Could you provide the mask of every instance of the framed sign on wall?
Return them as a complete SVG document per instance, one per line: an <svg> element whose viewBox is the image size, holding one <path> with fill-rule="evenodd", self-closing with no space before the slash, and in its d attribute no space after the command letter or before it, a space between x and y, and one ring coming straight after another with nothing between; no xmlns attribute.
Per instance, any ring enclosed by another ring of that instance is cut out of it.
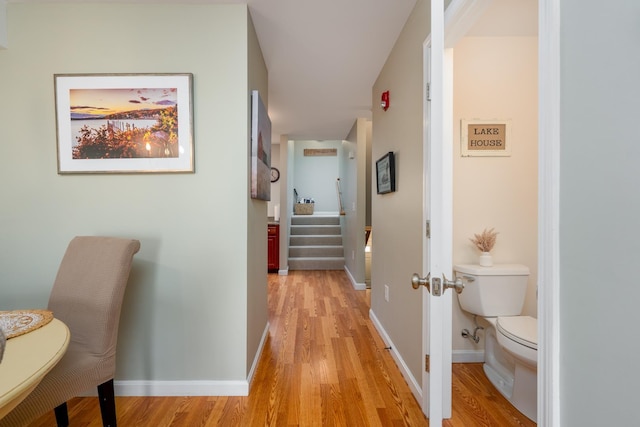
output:
<svg viewBox="0 0 640 427"><path fill-rule="evenodd" d="M511 137L511 120L483 120L473 119L473 120L461 119L461 156L465 157L472 156L510 156L512 140Z"/></svg>

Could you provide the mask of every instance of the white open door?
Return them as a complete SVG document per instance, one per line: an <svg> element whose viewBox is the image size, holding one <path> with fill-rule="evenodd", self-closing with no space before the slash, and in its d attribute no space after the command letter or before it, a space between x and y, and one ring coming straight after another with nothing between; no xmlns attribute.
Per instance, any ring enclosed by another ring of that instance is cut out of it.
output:
<svg viewBox="0 0 640 427"><path fill-rule="evenodd" d="M422 278L415 274L412 280L413 286L422 289L424 334L423 347L425 362L422 379L422 407L431 427L441 426L443 418L451 418L451 352L452 330L452 290L446 290L451 286L452 260L452 179L451 114L446 114L452 99L450 95L451 83L445 81L445 70L452 57L446 54L444 47L444 11L443 0L431 0L431 34L424 44L425 99L424 110L424 203L423 216L425 225L423 249L424 257Z"/></svg>
<svg viewBox="0 0 640 427"><path fill-rule="evenodd" d="M423 250L424 255L423 278L415 274L412 280L414 287L423 288L423 349L425 356L425 369L422 380L422 409L429 418L431 427L441 426L443 419L451 418L452 406L451 372L452 354L452 303L453 293L462 291L462 283L453 281L452 250L453 144L453 47L493 0L452 0L445 13L443 0L431 0L431 33L423 45L424 69L424 184L424 206L423 213L425 228Z"/></svg>

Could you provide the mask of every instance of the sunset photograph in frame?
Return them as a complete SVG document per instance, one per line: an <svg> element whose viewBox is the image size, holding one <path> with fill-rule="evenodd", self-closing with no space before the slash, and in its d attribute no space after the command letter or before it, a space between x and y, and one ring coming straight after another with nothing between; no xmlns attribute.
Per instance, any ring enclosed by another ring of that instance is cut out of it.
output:
<svg viewBox="0 0 640 427"><path fill-rule="evenodd" d="M192 88L192 74L55 74L54 79L56 107L58 174L82 173L147 173L194 172Z"/></svg>

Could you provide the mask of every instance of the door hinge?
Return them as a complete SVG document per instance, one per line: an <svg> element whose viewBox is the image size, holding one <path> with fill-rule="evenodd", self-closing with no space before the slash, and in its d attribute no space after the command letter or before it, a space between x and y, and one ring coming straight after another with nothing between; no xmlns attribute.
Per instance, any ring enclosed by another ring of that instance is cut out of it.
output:
<svg viewBox="0 0 640 427"><path fill-rule="evenodd" d="M427 83L426 86L426 101L431 101L430 94L430 83Z"/></svg>
<svg viewBox="0 0 640 427"><path fill-rule="evenodd" d="M426 372L430 372L430 357L427 353L427 355L425 355L425 370Z"/></svg>
<svg viewBox="0 0 640 427"><path fill-rule="evenodd" d="M430 238L430 220L427 220L425 230L426 238Z"/></svg>

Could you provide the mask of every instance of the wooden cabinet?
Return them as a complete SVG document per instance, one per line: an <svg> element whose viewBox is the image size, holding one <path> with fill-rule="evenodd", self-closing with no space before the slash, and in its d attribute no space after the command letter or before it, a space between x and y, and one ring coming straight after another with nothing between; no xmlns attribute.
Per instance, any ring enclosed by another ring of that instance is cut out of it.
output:
<svg viewBox="0 0 640 427"><path fill-rule="evenodd" d="M270 271L279 269L279 224L268 224L268 270Z"/></svg>

